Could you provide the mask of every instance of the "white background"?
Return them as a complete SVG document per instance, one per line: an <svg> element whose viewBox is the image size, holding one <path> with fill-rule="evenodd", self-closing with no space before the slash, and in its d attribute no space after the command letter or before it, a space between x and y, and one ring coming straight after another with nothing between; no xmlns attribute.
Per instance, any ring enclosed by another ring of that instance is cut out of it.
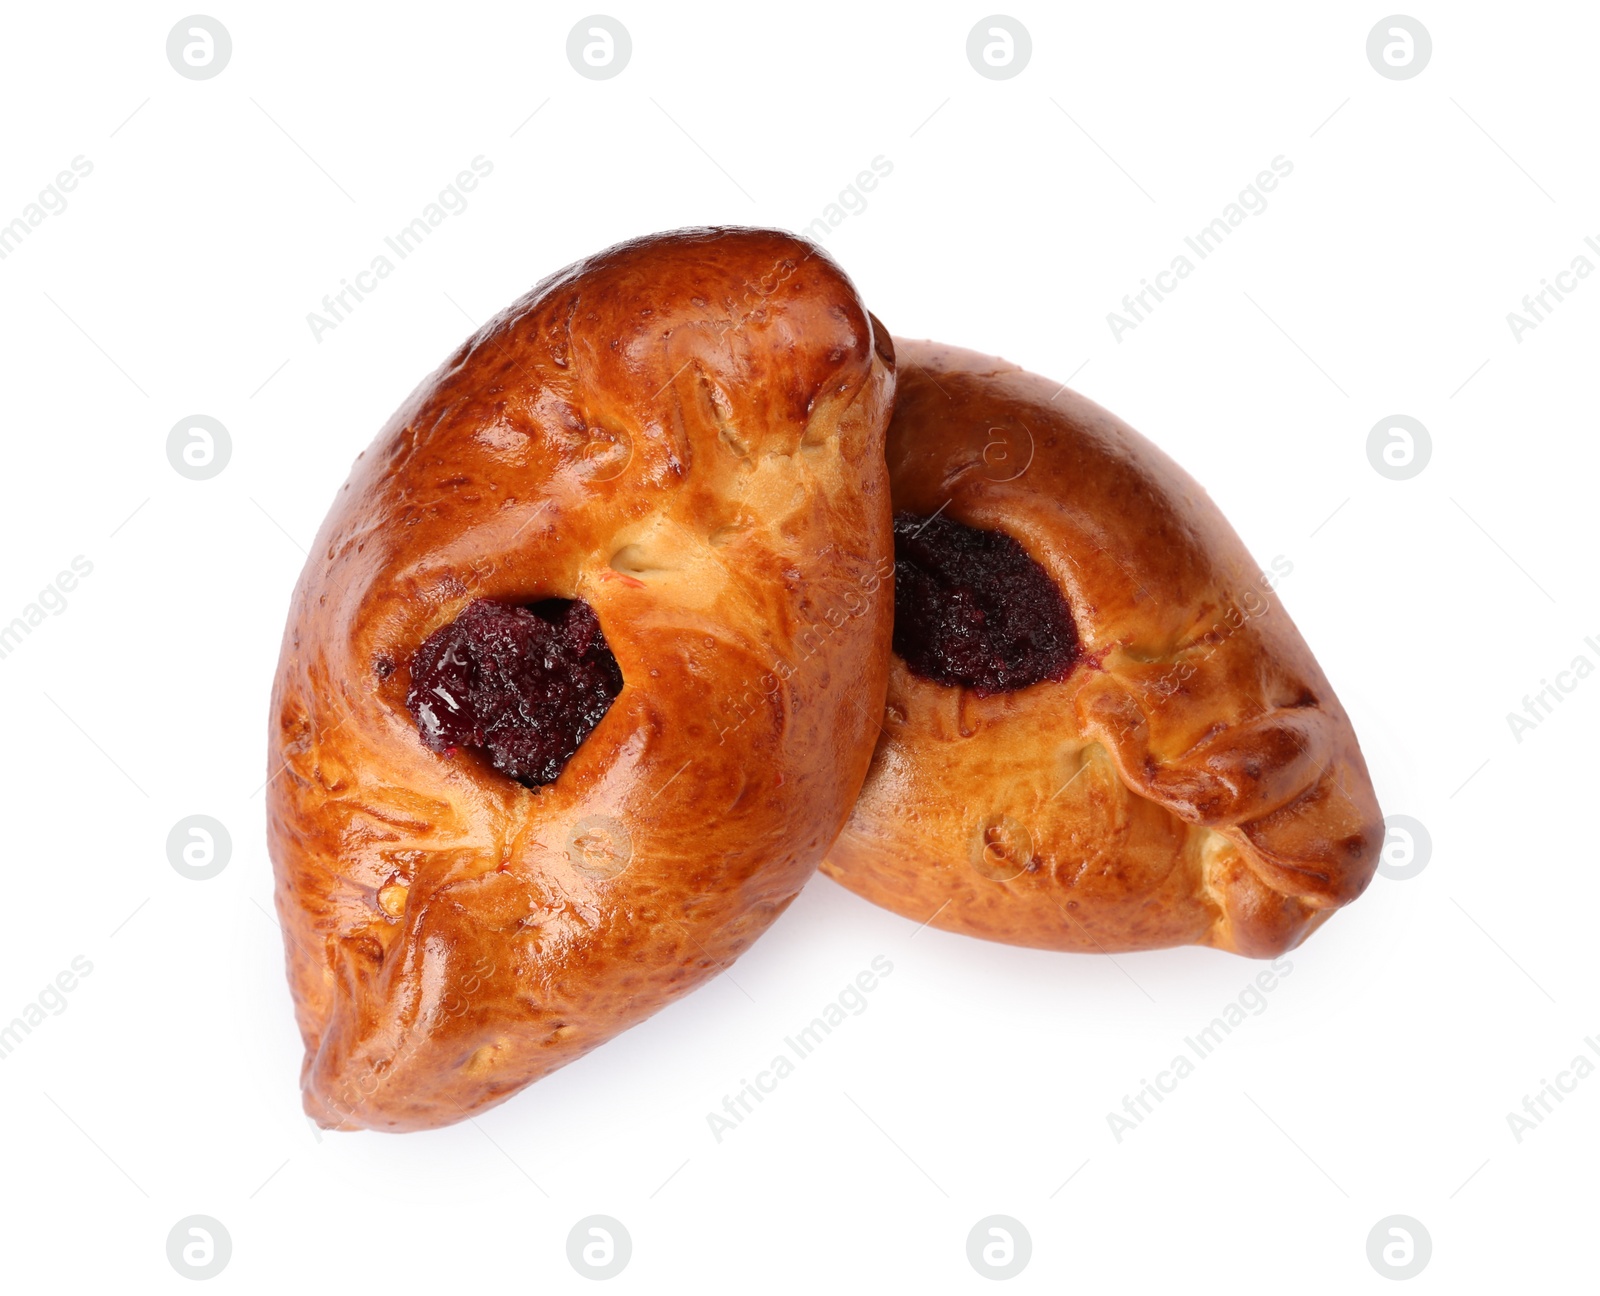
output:
<svg viewBox="0 0 1600 1296"><path fill-rule="evenodd" d="M1598 677L1518 743L1505 718L1600 635L1594 568L1596 277L1518 342L1505 316L1600 236L1595 150L1600 13L1592 5L1426 6L1433 61L1411 81L1380 78L1364 51L1382 6L1020 4L1034 55L1014 80L980 78L964 51L982 6L618 4L633 60L615 80L583 80L566 61L566 35L586 9L538 5L221 6L234 54L216 79L184 80L165 59L177 7L9 7L0 55L0 222L16 216L79 154L94 170L0 265L6 440L0 623L20 613L76 554L94 570L0 666L6 709L7 876L0 1023L82 954L94 970L0 1066L0 1266L8 1290L188 1291L164 1251L172 1224L194 1213L224 1222L234 1254L212 1289L257 1292L470 1282L503 1291L590 1291L565 1258L568 1229L593 1212L623 1221L634 1248L616 1291L990 1290L965 1257L968 1230L990 1213L1021 1220L1034 1248L1015 1290L1383 1290L1365 1242L1380 1217L1415 1216L1434 1242L1415 1289L1459 1292L1590 1281L1600 1077L1589 1078L1519 1144L1505 1117L1600 1035L1591 922L1600 894L1589 822ZM407 392L478 323L553 269L621 238L692 223L808 224L879 154L894 170L826 242L890 329L994 352L1081 389L1156 440L1207 486L1262 563L1293 562L1279 590L1355 719L1385 810L1426 824L1434 852L1420 876L1375 885L1292 956L1293 971L1249 1022L1119 1145L1106 1118L1252 980L1256 964L1197 948L1104 959L1019 950L922 930L818 879L731 973L472 1124L412 1136L315 1135L298 1108L299 1053L272 907L262 810L268 689L292 582L348 466ZM846 1025L719 1145L705 1117L879 954L895 969ZM1280 154L1294 173L1144 324L1116 341L1105 317ZM494 171L440 229L336 329L315 341L305 318L479 154ZM214 881L185 880L166 861L168 829L197 812L229 826L233 858ZM196 412L222 420L234 442L227 470L195 483L168 466L168 429ZM1387 481L1366 460L1368 430L1395 412L1428 426L1434 456L1417 478Z"/></svg>

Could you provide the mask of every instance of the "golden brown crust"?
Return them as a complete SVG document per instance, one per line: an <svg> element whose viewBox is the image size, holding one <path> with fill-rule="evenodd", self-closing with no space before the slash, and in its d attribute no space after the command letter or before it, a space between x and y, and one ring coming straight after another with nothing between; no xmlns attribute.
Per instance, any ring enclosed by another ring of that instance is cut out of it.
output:
<svg viewBox="0 0 1600 1296"><path fill-rule="evenodd" d="M661 1008L735 959L792 900L841 826L869 762L884 693L891 617L889 503L881 446L895 384L888 350L839 267L813 246L771 230L688 230L622 244L551 277L483 328L413 394L356 464L319 536L291 606L271 707L268 824L291 983L306 1051L305 1108L324 1125L402 1130L446 1125L491 1105ZM472 752L440 757L423 747L405 705L410 653L476 599L582 598L594 608L626 683L556 782L536 792L503 778Z"/></svg>
<svg viewBox="0 0 1600 1296"><path fill-rule="evenodd" d="M852 890L919 922L1020 945L1108 953L1197 942L1257 957L1288 950L1369 883L1383 838L1380 814L1351 723L1302 638L1239 539L1200 487L1155 447L1094 403L1003 361L941 345L897 339L900 384L887 446L894 508L1011 533L1059 584L1071 606L1085 655L1067 678L985 698L912 675L898 655L892 663L885 730L860 800L822 869Z"/></svg>

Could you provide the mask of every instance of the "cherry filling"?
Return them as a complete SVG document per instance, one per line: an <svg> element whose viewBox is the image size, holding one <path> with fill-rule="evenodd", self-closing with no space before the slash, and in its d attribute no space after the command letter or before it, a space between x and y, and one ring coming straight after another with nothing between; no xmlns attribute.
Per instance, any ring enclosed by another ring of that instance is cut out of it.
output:
<svg viewBox="0 0 1600 1296"><path fill-rule="evenodd" d="M585 602L550 599L526 607L480 599L470 604L457 619L436 631L418 647L411 661L411 683L406 702L426 746L447 755L459 747L482 749L499 771L531 788L551 783L612 704L624 681L592 609Z"/></svg>
<svg viewBox="0 0 1600 1296"><path fill-rule="evenodd" d="M927 518L901 512L895 516L895 613L893 647L915 674L942 684L966 686L981 696L1020 689L1041 681L1065 679L1080 653L1071 611L1058 587L1015 538L1003 532L975 529L937 515Z"/></svg>

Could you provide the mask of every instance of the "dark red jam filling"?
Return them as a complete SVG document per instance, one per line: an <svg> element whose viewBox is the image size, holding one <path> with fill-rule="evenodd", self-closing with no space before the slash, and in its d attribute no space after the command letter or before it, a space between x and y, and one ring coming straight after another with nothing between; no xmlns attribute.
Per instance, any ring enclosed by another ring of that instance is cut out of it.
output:
<svg viewBox="0 0 1600 1296"><path fill-rule="evenodd" d="M426 746L446 755L461 747L483 750L497 770L531 788L552 783L622 690L622 675L591 608L582 601L546 600L527 607L479 599L420 644L411 661L411 683L406 702Z"/></svg>
<svg viewBox="0 0 1600 1296"><path fill-rule="evenodd" d="M1065 679L1079 655L1079 642L1068 605L1058 587L1015 538L1003 532L975 529L935 514L931 519L901 512L895 516L895 615L893 647L915 674L939 683L968 687L982 696L1015 690L1043 681Z"/></svg>

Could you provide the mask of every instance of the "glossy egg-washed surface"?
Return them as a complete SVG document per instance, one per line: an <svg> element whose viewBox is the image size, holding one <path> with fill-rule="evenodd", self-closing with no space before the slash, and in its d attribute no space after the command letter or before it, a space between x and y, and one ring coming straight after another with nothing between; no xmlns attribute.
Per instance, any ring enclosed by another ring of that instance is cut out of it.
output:
<svg viewBox="0 0 1600 1296"><path fill-rule="evenodd" d="M882 446L893 390L893 354L840 269L816 248L775 231L698 229L622 244L551 277L479 331L411 396L358 461L322 529L291 605L272 701L267 821L293 996L307 1052L302 1078L306 1110L325 1126L404 1130L441 1126L477 1113L658 1010L739 955L795 897L841 825L867 769L881 714L891 633L890 512ZM480 598L527 608L548 599L579 599L593 609L624 683L552 783L534 791L495 769L484 753L431 751L406 707L416 649Z"/></svg>
<svg viewBox="0 0 1600 1296"><path fill-rule="evenodd" d="M885 727L862 796L822 869L851 889L920 923L1009 943L1073 951L1121 951L1195 943L1262 957L1290 948L1367 886L1384 836L1378 807L1351 723L1304 641L1235 533L1200 487L1160 451L1102 408L1006 362L934 343L897 340L898 393L887 445L894 509L1012 535L1056 582L1069 604L1081 655L1064 677L992 694L917 676L899 656L892 664Z"/></svg>

